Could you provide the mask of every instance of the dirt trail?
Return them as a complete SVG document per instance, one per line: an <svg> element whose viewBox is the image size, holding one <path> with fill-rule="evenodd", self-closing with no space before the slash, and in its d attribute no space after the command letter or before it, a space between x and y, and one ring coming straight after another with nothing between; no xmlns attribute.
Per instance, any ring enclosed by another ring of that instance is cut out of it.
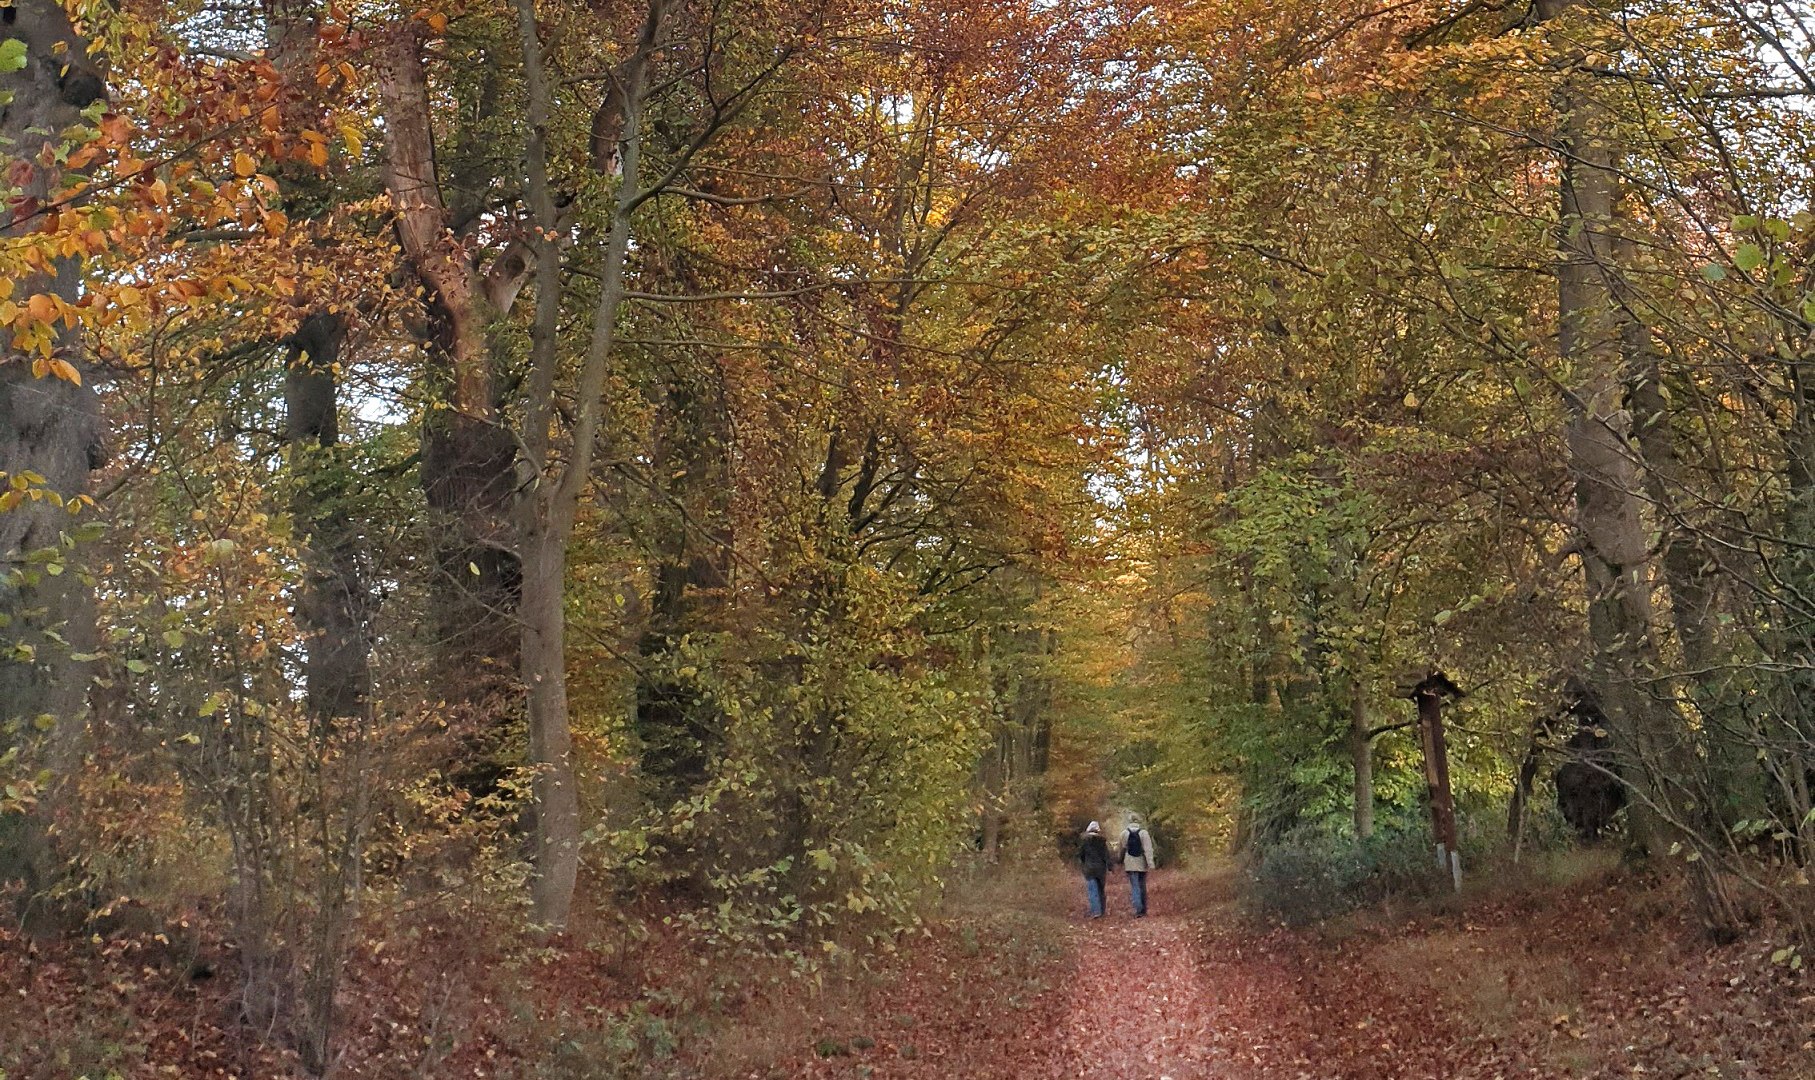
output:
<svg viewBox="0 0 1815 1080"><path fill-rule="evenodd" d="M1156 1077L1166 1080L1229 1075L1226 1052L1209 1037L1209 1019L1222 1011L1217 995L1199 976L1183 926L1176 918L1157 914L1141 920L1126 916L1096 921L1077 933L1078 969L1067 990L1069 1000L1065 1024L1065 1054L1058 1076Z"/></svg>
<svg viewBox="0 0 1815 1080"><path fill-rule="evenodd" d="M1071 929L1078 969L1066 990L1065 1051L1055 1077L1088 1076L1132 1080L1220 1080L1269 1075L1280 1054L1266 1035L1270 1013L1291 996L1288 977L1253 958L1235 954L1220 958L1203 954L1196 937L1196 924L1206 916L1202 910L1180 914L1166 875L1156 875L1149 917L1137 919L1128 913L1126 894L1108 916Z"/></svg>
<svg viewBox="0 0 1815 1080"><path fill-rule="evenodd" d="M1815 1076L1814 996L1802 978L1770 962L1771 933L1728 946L1711 946L1681 915L1679 898L1616 878L1399 916L1360 917L1327 932L1258 927L1236 914L1225 882L1163 873L1155 875L1151 916L1132 917L1124 879L1117 875L1108 918L1086 921L1076 877L1055 878L1033 921L1014 924L1046 943L1037 954L1015 949L1008 938L973 937L967 950L934 947L920 955L921 965L845 1023L825 1027L828 1037L897 1017L900 1029L846 1056L795 1064L766 1076L891 1079L1059 1080L1623 1080L1635 1076L1776 1080Z"/></svg>

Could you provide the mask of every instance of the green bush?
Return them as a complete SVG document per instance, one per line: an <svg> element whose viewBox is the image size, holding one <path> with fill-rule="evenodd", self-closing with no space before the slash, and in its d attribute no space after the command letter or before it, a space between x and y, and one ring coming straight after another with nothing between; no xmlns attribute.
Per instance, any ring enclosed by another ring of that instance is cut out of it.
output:
<svg viewBox="0 0 1815 1080"><path fill-rule="evenodd" d="M1450 880L1438 870L1426 830L1415 828L1383 828L1365 841L1310 828L1286 834L1262 849L1249 865L1244 896L1251 910L1298 927L1391 898L1430 896L1447 888Z"/></svg>

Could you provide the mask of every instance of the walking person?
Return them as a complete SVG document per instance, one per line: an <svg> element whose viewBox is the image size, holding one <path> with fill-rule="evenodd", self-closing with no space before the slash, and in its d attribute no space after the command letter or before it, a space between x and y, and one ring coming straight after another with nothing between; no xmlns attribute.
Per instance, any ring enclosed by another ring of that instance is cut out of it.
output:
<svg viewBox="0 0 1815 1080"><path fill-rule="evenodd" d="M1129 878L1134 915L1144 917L1147 913L1146 873L1156 867L1156 851L1150 832L1142 827L1138 817L1130 814L1121 850L1123 868Z"/></svg>
<svg viewBox="0 0 1815 1080"><path fill-rule="evenodd" d="M1099 822L1091 821L1084 832L1077 857L1086 880L1090 915L1091 919L1102 918L1105 912L1105 879L1110 866L1110 853Z"/></svg>

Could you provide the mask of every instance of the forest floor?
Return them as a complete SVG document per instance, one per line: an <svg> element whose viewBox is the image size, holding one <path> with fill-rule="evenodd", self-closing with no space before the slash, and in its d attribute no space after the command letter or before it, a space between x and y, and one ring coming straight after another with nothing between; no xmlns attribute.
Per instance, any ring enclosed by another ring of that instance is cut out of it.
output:
<svg viewBox="0 0 1815 1080"><path fill-rule="evenodd" d="M1308 931L1262 926L1237 913L1228 876L1156 875L1151 917L1135 920L1122 893L1109 918L1093 922L1055 910L1052 895L1082 894L1075 881L1053 877L1019 906L969 907L894 979L863 999L817 1017L798 1053L742 1073L721 1060L704 1075L761 1077L990 1078L1102 1077L1147 1080L1494 1080L1563 1077L1729 1078L1795 1080L1815 1077L1815 986L1771 961L1773 934L1767 929L1732 945L1712 946L1682 915L1682 898L1673 887L1598 872L1578 881L1495 888L1494 896L1347 917Z"/></svg>
<svg viewBox="0 0 1815 1080"><path fill-rule="evenodd" d="M688 971L714 973L677 939L606 956L595 942L531 951L514 961L457 963L459 936L435 937L406 957L366 954L344 1003L348 1024L336 1078L596 1080L619 1076L679 1080L946 1080L1513 1080L1519 1078L1806 1080L1815 1076L1815 980L1771 960L1787 935L1767 923L1736 943L1714 946L1692 924L1680 889L1578 858L1576 865L1487 882L1464 900L1425 901L1365 911L1301 930L1268 925L1240 911L1233 872L1155 875L1151 917L1134 920L1118 874L1108 919L1085 920L1081 882L1058 868L983 876L960 888L945 916L853 975L810 982L716 969L715 980L738 993L710 999L684 991ZM186 961L156 960L157 941L144 936L43 950L0 930L0 1075L10 1080L295 1076L294 1062L229 1022L237 990L226 976L195 982Z"/></svg>

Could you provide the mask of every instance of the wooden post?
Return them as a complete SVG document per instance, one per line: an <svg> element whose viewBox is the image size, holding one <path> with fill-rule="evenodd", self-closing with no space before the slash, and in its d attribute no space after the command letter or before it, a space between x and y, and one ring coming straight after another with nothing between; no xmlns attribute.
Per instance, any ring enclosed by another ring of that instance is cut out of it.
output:
<svg viewBox="0 0 1815 1080"><path fill-rule="evenodd" d="M1440 871L1448 874L1456 892L1461 890L1461 867L1453 796L1447 754L1447 746L1442 717L1442 702L1447 697L1461 697L1461 692L1449 678L1440 671L1432 670L1418 677L1400 681L1401 694L1413 701L1417 709L1436 860Z"/></svg>

